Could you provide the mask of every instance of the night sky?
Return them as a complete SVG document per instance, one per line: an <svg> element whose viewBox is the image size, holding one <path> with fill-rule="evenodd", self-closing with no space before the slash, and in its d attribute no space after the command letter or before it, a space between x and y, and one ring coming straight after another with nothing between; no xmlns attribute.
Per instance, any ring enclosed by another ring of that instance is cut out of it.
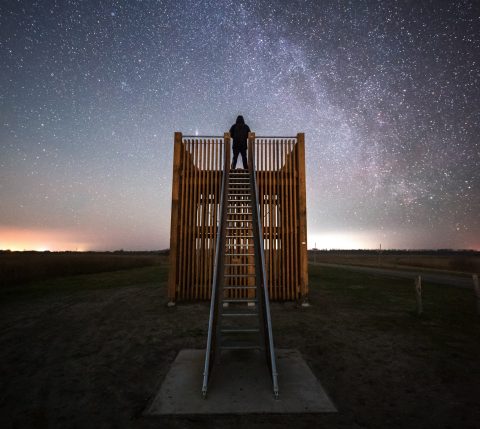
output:
<svg viewBox="0 0 480 429"><path fill-rule="evenodd" d="M256 135L306 135L307 179L308 247L332 248L400 248L480 248L480 10L479 1L291 1L178 1L2 1L0 7L0 249L70 250L159 249L169 247L173 142L173 132L223 135L241 113Z"/></svg>

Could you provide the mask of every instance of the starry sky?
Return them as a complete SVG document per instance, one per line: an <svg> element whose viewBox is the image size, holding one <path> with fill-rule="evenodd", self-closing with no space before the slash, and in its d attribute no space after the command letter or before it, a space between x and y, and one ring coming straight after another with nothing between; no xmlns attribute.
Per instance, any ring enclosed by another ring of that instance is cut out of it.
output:
<svg viewBox="0 0 480 429"><path fill-rule="evenodd" d="M306 133L308 248L404 248L480 248L480 6L478 1L406 0L402 1L238 0L22 1L5 0L0 3L0 249L69 250L161 249L169 246L173 144L173 132L223 135L241 113L256 135L287 135Z"/></svg>

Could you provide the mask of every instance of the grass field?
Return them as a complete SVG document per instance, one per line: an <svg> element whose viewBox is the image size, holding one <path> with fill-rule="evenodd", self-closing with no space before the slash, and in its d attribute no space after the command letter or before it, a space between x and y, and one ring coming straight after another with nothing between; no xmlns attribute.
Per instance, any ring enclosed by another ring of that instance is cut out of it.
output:
<svg viewBox="0 0 480 429"><path fill-rule="evenodd" d="M424 316L415 315L415 296L411 282L310 265L310 308L299 308L293 303L275 303L271 306L276 348L298 348L339 409L336 415L279 415L147 418L141 415L179 350L186 348L204 348L209 310L207 303L184 303L172 308L166 307L167 264L136 269L45 280L21 286L3 288L0 292L0 357L3 387L0 392L0 419L3 427L92 427L257 428L293 426L297 428L478 428L480 387L480 318L476 315L473 291L424 283Z"/></svg>
<svg viewBox="0 0 480 429"><path fill-rule="evenodd" d="M385 251L381 252L371 251L309 251L309 260L313 262L320 262L334 264L340 264L364 266L405 269L418 269L437 270L467 274L480 273L480 252L475 252L461 251L457 252L453 251L447 252L425 252L421 253L413 251Z"/></svg>
<svg viewBox="0 0 480 429"><path fill-rule="evenodd" d="M40 280L66 276L122 270L157 265L168 261L168 256L159 252L77 252L5 252L0 252L0 287L6 287Z"/></svg>

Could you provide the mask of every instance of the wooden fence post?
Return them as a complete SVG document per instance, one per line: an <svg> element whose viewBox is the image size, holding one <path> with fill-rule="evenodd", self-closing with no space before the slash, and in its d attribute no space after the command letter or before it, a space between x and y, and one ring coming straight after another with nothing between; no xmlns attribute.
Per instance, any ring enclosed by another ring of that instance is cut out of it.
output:
<svg viewBox="0 0 480 429"><path fill-rule="evenodd" d="M480 292L479 279L477 274L473 274L472 276L474 291L476 296L477 308L477 313L480 317Z"/></svg>
<svg viewBox="0 0 480 429"><path fill-rule="evenodd" d="M417 309L417 314L420 315L423 313L422 292L422 283L421 276L417 276L415 279L415 289L416 293Z"/></svg>

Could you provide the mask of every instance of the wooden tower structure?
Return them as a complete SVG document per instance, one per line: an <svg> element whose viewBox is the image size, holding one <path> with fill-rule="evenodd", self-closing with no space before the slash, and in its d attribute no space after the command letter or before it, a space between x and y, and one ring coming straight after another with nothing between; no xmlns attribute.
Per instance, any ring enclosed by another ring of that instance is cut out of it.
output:
<svg viewBox="0 0 480 429"><path fill-rule="evenodd" d="M188 136L176 131L174 144L170 253L171 266L168 288L169 301L198 300L210 300L211 296L217 240L220 228L222 185L225 175L229 174L231 142L228 132L221 136ZM308 294L306 206L305 159L305 147L304 134L300 133L293 137L258 137L249 133L249 164L252 155L255 159L255 175L258 197L256 202L261 226L266 282L270 299L276 301L304 300ZM239 260L236 281L248 287L250 281L248 274L253 274L254 268ZM249 232L238 228L235 232L235 243L242 243L242 231Z"/></svg>

